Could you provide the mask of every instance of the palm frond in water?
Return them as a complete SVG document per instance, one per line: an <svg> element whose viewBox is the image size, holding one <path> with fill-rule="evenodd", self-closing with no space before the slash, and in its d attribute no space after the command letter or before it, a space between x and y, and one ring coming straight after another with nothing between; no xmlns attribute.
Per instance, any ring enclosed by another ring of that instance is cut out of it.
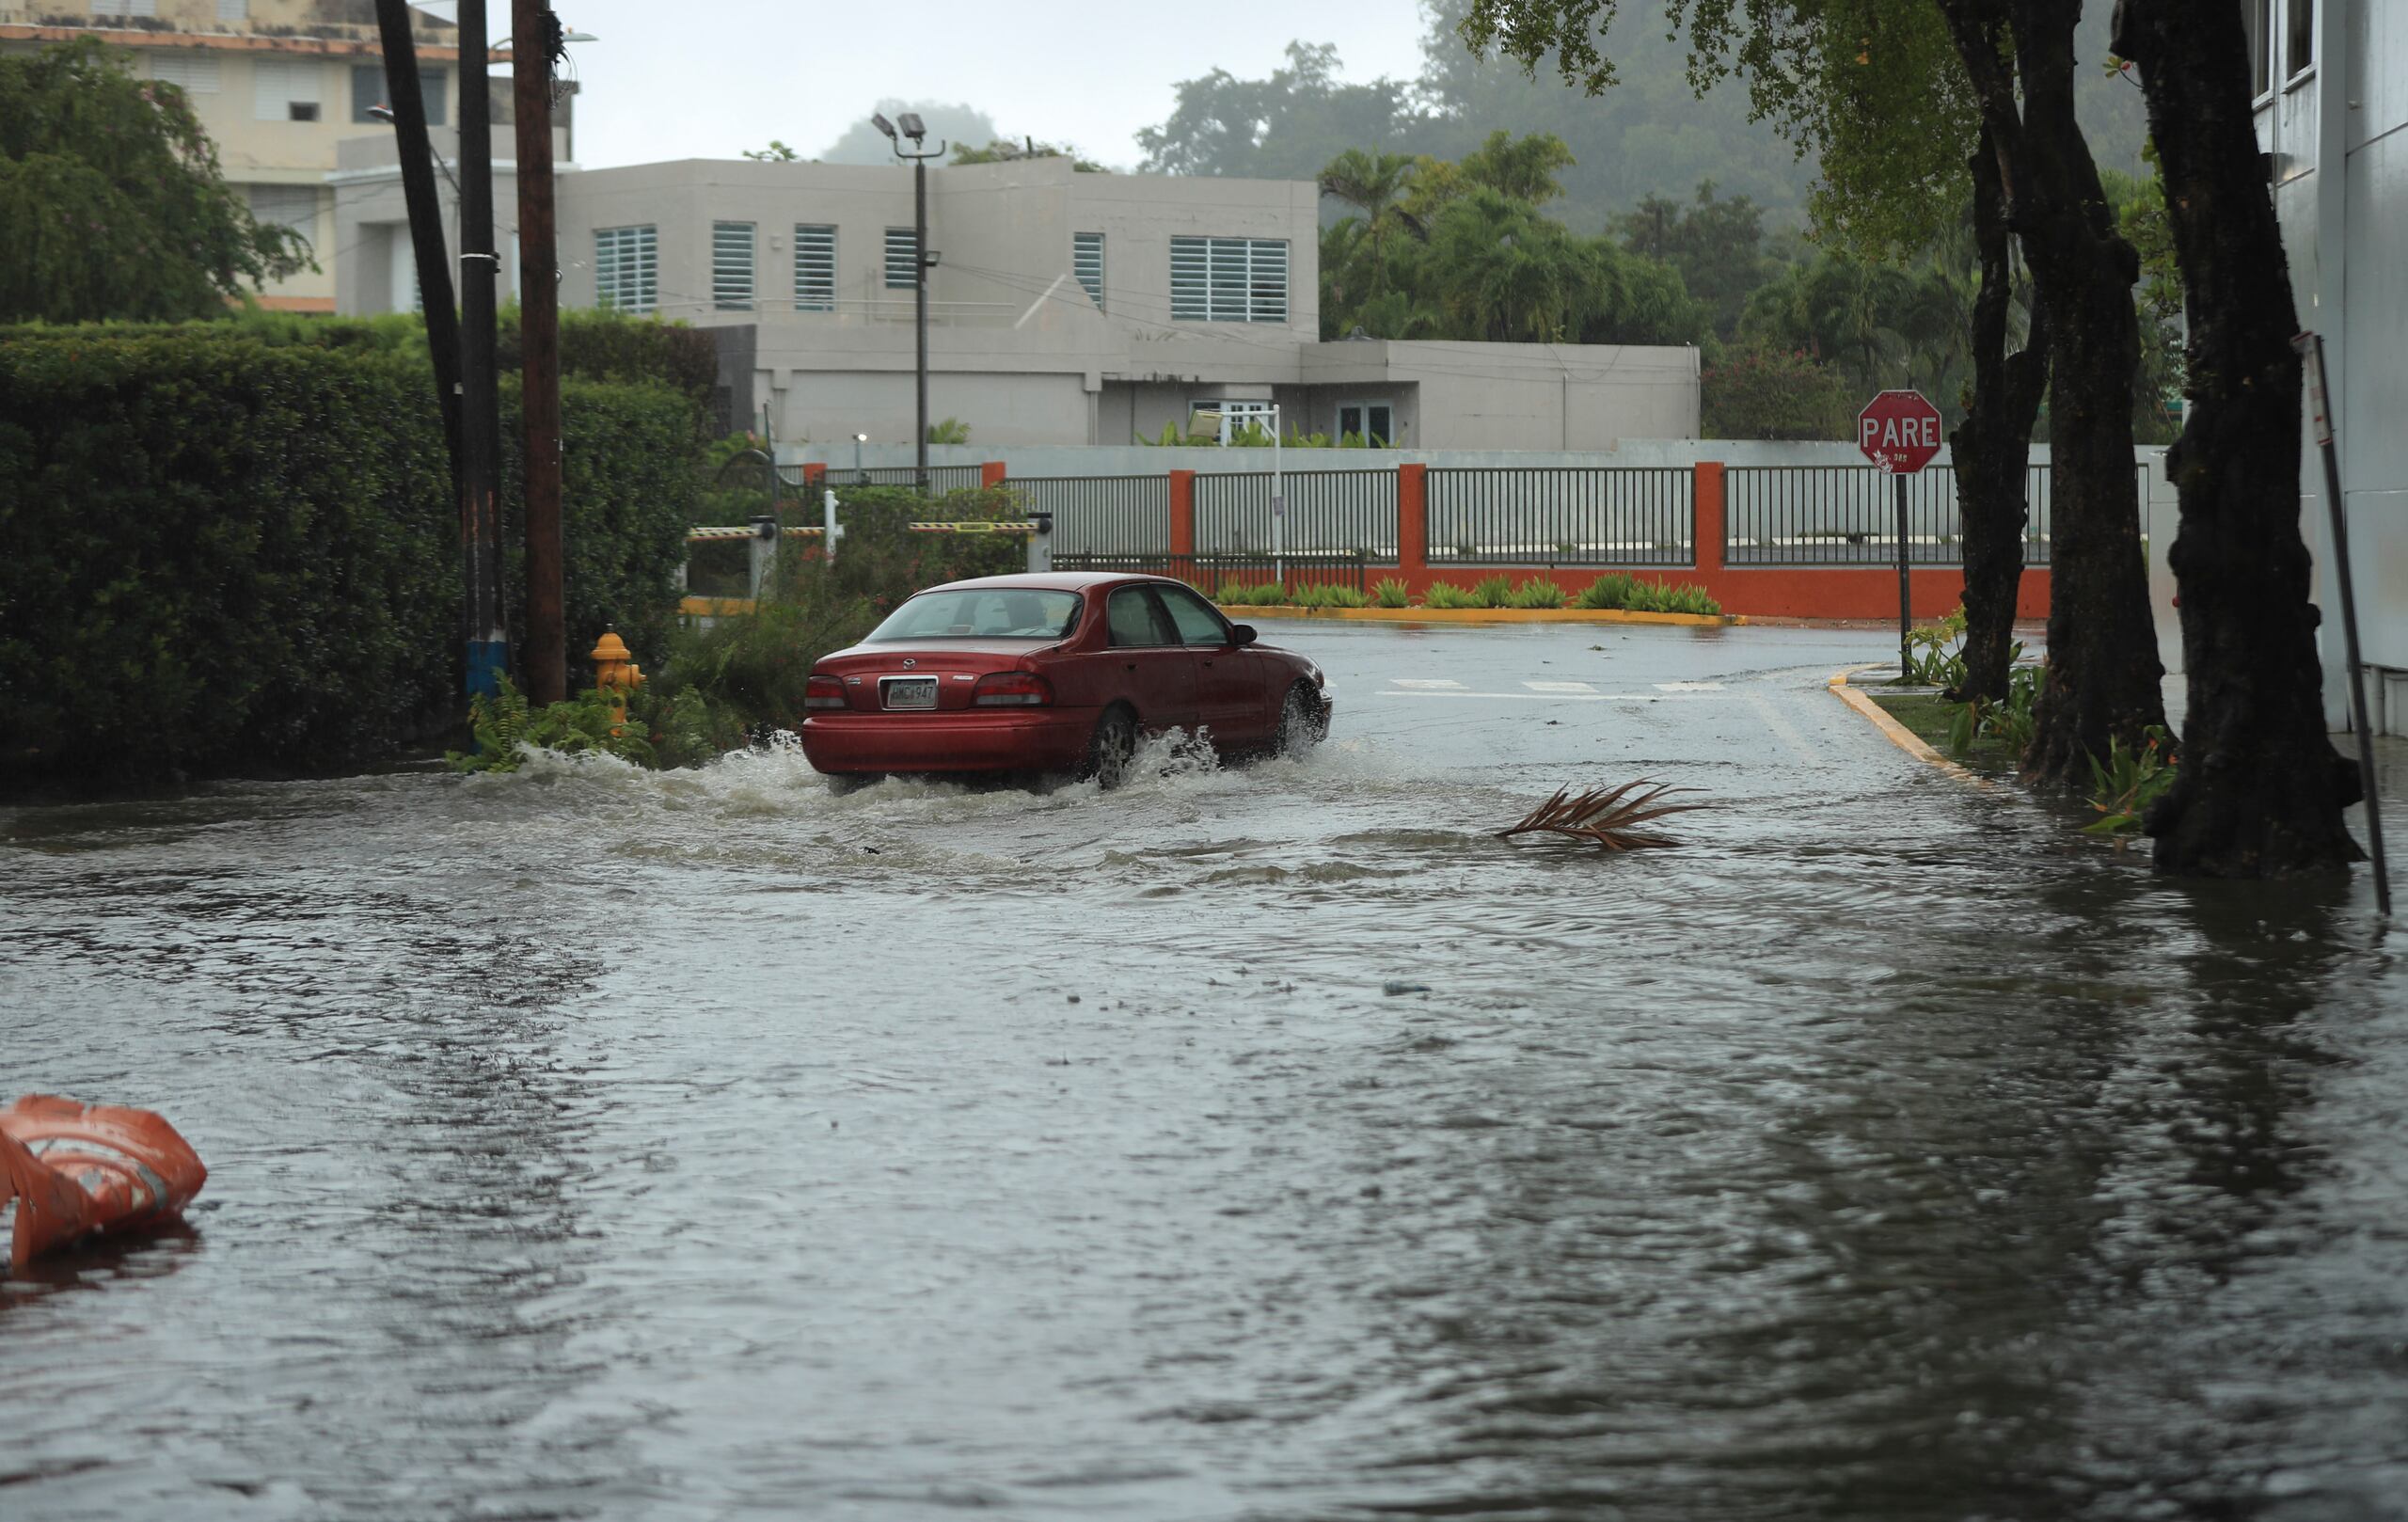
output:
<svg viewBox="0 0 2408 1522"><path fill-rule="evenodd" d="M1671 814L1705 808L1705 804L1657 801L1671 794L1697 790L1656 784L1643 778L1614 787L1594 788L1576 795L1564 787L1511 828L1497 832L1502 839L1544 832L1593 842L1609 851L1676 847L1680 841L1638 828Z"/></svg>

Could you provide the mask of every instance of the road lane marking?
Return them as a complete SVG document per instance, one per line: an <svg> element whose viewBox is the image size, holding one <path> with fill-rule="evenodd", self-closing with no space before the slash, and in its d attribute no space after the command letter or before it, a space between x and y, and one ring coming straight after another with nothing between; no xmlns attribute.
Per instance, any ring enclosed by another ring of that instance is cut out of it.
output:
<svg viewBox="0 0 2408 1522"><path fill-rule="evenodd" d="M1391 682L1396 686L1403 689L1434 690L1462 690L1464 686L1462 682L1450 679L1418 679L1391 678Z"/></svg>
<svg viewBox="0 0 2408 1522"><path fill-rule="evenodd" d="M1653 684L1658 690L1669 692L1692 691L1719 691L1724 690L1722 683L1711 681L1675 681Z"/></svg>
<svg viewBox="0 0 2408 1522"><path fill-rule="evenodd" d="M1527 680L1521 684L1534 692L1563 693L1593 693L1597 690L1592 684L1576 681L1553 681Z"/></svg>
<svg viewBox="0 0 2408 1522"><path fill-rule="evenodd" d="M1734 695L1725 693L1616 693L1514 692L1462 690L1382 690L1379 695L1423 698L1450 698L1567 703L1594 702L1619 702L1643 704L1664 703L1730 701Z"/></svg>

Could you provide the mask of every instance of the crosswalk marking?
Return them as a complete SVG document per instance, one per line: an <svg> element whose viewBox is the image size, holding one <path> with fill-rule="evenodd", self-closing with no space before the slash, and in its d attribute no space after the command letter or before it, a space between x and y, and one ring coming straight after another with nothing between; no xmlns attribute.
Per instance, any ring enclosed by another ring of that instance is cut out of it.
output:
<svg viewBox="0 0 2408 1522"><path fill-rule="evenodd" d="M1526 680L1521 685L1533 691L1562 693L1592 693L1597 690L1592 684L1576 681L1552 681Z"/></svg>
<svg viewBox="0 0 2408 1522"><path fill-rule="evenodd" d="M1673 681L1652 684L1659 690L1670 692L1686 691L1719 691L1724 690L1723 683L1713 681Z"/></svg>
<svg viewBox="0 0 2408 1522"><path fill-rule="evenodd" d="M1416 679L1391 678L1394 686L1413 690L1461 690L1464 686L1462 682L1450 679Z"/></svg>

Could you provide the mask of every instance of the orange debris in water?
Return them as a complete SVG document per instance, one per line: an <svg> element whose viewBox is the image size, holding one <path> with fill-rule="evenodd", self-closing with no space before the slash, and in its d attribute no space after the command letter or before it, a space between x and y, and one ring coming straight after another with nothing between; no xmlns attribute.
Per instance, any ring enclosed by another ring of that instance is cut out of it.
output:
<svg viewBox="0 0 2408 1522"><path fill-rule="evenodd" d="M54 1096L31 1095L0 1113L0 1204L17 1201L10 1263L19 1268L38 1255L89 1234L136 1229L172 1219L198 1194L208 1172L197 1153L165 1119L150 1112L132 1108L90 1105Z"/></svg>

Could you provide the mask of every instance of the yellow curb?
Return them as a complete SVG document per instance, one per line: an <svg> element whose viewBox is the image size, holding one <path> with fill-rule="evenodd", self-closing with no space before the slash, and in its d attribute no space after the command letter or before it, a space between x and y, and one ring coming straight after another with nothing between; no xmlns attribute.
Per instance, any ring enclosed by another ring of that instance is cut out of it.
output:
<svg viewBox="0 0 2408 1522"><path fill-rule="evenodd" d="M1217 605L1235 622L1248 617L1324 618L1374 622L1482 625L1542 623L1599 624L1644 624L1719 627L1747 623L1741 615L1704 615L1607 610L1560 609L1555 610L1299 607L1290 605Z"/></svg>
<svg viewBox="0 0 2408 1522"><path fill-rule="evenodd" d="M1936 751L1848 681L1853 674L1875 667L1863 665L1845 668L1829 678L1829 690L1874 723L1880 732L1904 752L1958 780L1988 791L1994 785Z"/></svg>

